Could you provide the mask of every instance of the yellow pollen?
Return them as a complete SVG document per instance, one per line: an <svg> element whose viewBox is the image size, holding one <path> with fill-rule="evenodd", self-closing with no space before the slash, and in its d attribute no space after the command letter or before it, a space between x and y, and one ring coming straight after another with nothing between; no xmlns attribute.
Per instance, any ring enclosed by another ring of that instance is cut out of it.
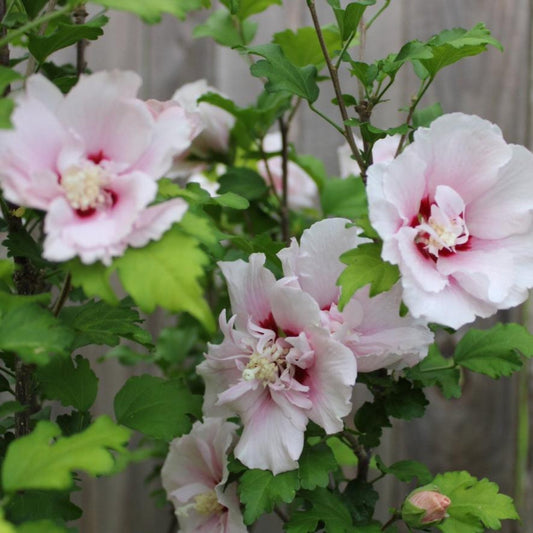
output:
<svg viewBox="0 0 533 533"><path fill-rule="evenodd" d="M215 514L219 514L223 512L224 506L219 503L215 490L211 490L200 494L195 498L195 510L199 513L205 515Z"/></svg>
<svg viewBox="0 0 533 533"><path fill-rule="evenodd" d="M274 382L278 376L278 365L260 354L253 353L247 365L242 374L243 379L247 381L251 381L255 379L261 381L265 384Z"/></svg>
<svg viewBox="0 0 533 533"><path fill-rule="evenodd" d="M61 176L61 185L65 193L65 195L72 208L84 211L93 208L103 207L110 202L110 195L103 189L108 183L108 177L104 170L99 166L92 163L88 163L82 167L72 166Z"/></svg>

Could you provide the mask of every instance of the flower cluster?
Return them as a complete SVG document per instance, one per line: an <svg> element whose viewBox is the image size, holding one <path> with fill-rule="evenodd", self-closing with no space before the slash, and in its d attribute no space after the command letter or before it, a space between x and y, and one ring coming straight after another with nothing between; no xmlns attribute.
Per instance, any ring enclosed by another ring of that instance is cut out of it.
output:
<svg viewBox="0 0 533 533"><path fill-rule="evenodd" d="M350 227L347 219L328 219L315 224L303 234L300 245L294 239L289 247L279 253L285 276L279 280L264 266L265 258L263 254L251 254L249 264L241 260L219 264L229 286L232 314L228 321L224 311L219 320L224 339L220 345L210 344L204 361L197 369L207 383L203 410L207 416L240 416L244 427L234 454L247 467L267 469L277 473L296 468L304 444L304 432L309 419L331 434L342 431L344 418L351 410L352 391L358 370L367 371L383 368L394 369L415 364L426 355L433 337L425 325L409 316L399 317L400 287L371 300L366 288L358 291L342 312L338 307L339 289L335 283L343 268L339 255L363 242L358 228Z"/></svg>

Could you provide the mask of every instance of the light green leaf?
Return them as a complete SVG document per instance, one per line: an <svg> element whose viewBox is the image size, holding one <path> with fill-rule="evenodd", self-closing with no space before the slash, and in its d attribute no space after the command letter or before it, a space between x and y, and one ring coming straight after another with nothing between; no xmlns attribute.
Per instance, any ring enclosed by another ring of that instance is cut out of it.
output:
<svg viewBox="0 0 533 533"><path fill-rule="evenodd" d="M294 512L286 526L287 533L310 533L315 531L319 522L324 522L327 533L346 533L352 526L352 519L348 510L338 496L325 489L319 489L304 494L305 499L311 503L311 508L304 511L298 511Z"/></svg>
<svg viewBox="0 0 533 533"><path fill-rule="evenodd" d="M224 175L219 178L220 185L219 190L222 193L226 193L233 192L249 200L256 200L266 195L268 188L263 178L255 171L248 168L232 167Z"/></svg>
<svg viewBox="0 0 533 533"><path fill-rule="evenodd" d="M71 358L53 358L46 366L39 368L36 374L44 395L48 399L59 400L63 406L72 406L81 411L87 411L92 405L96 399L98 384L98 379L91 368L88 360L79 355L76 358L76 367Z"/></svg>
<svg viewBox="0 0 533 533"><path fill-rule="evenodd" d="M308 65L314 65L319 68L325 65L325 61L316 31L313 27L304 27L299 29L295 32L289 29L274 34L273 38L273 42L281 46L283 52L288 60L298 67L304 67ZM342 41L337 28L328 26L322 28L323 37L330 56L332 56L334 51L342 48Z"/></svg>
<svg viewBox="0 0 533 533"><path fill-rule="evenodd" d="M0 94L3 94L6 88L14 81L22 79L22 75L14 70L10 68L4 66L0 66Z"/></svg>
<svg viewBox="0 0 533 533"><path fill-rule="evenodd" d="M201 251L196 240L182 233L176 226L165 233L161 240L152 243L141 249L129 248L125 255L117 259L114 264L118 271L122 284L140 308L150 314L158 305L171 312L186 311L202 322L207 329L214 330L214 320L207 304L203 298L203 291L197 280L203 275L203 268L208 262L206 255Z"/></svg>
<svg viewBox="0 0 533 533"><path fill-rule="evenodd" d="M443 114L443 110L440 103L436 103L422 109L416 109L413 114L412 119L412 124L414 129L418 129L420 127L429 127L432 122L437 118Z"/></svg>
<svg viewBox="0 0 533 533"><path fill-rule="evenodd" d="M330 179L325 182L321 195L321 200L323 211L326 216L333 216L346 217L354 220L367 214L368 210L365 187L361 179L353 177L349 177L345 179Z"/></svg>
<svg viewBox="0 0 533 533"><path fill-rule="evenodd" d="M7 98L0 98L0 129L9 129L13 127L12 123L10 118L15 106L14 100L6 97Z"/></svg>
<svg viewBox="0 0 533 533"><path fill-rule="evenodd" d="M519 353L529 357L533 357L533 336L523 326L516 324L499 324L488 330L469 330L456 346L454 357L456 363L461 366L480 373L485 374L493 378L510 375L521 367L522 363Z"/></svg>
<svg viewBox="0 0 533 533"><path fill-rule="evenodd" d="M399 272L398 267L382 260L381 257L381 245L377 243L366 243L353 250L344 253L341 257L341 261L348 265L339 278L336 284L340 285L342 290L338 308L342 309L351 298L356 291L366 285L370 284L370 295L371 297L388 290L399 280Z"/></svg>
<svg viewBox="0 0 533 533"><path fill-rule="evenodd" d="M65 527L57 525L56 523L49 520L41 520L37 521L31 522L26 522L18 526L17 525L16 533L68 533L68 531Z"/></svg>
<svg viewBox="0 0 533 533"><path fill-rule="evenodd" d="M17 353L23 361L40 365L47 364L52 354L68 354L74 335L73 331L62 324L47 310L36 304L30 304L16 307L6 312L0 322L0 349Z"/></svg>
<svg viewBox="0 0 533 533"><path fill-rule="evenodd" d="M352 449L338 438L333 436L328 438L326 442L328 446L332 451L334 455L335 460L339 466L355 466L359 463L357 457Z"/></svg>
<svg viewBox="0 0 533 533"><path fill-rule="evenodd" d="M241 21L252 15L259 13L263 11L272 5L282 5L282 0L222 0L223 4L230 9L231 13L236 15Z"/></svg>
<svg viewBox="0 0 533 533"><path fill-rule="evenodd" d="M265 89L269 92L274 92L285 91L303 98L312 103L318 98L319 90L316 80L317 76L317 71L316 67L311 65L301 68L295 65L285 56L281 47L276 44L267 44L246 48L245 53L258 55L264 58L253 64L250 70L253 75L257 77L265 77L268 81L265 85Z"/></svg>
<svg viewBox="0 0 533 533"><path fill-rule="evenodd" d="M256 521L261 515L272 511L275 506L281 503L289 503L295 498L299 485L297 471L286 472L275 476L269 471L263 470L253 469L245 472L240 479L238 489L241 502L245 504L245 509L243 517L245 524L249 525Z"/></svg>
<svg viewBox="0 0 533 533"><path fill-rule="evenodd" d="M244 46L250 43L253 39L257 30L257 23L245 20L241 22L241 32L230 13L224 10L219 10L212 13L207 20L203 24L196 26L193 32L193 36L198 38L203 37L210 37L220 45L229 47Z"/></svg>
<svg viewBox="0 0 533 533"><path fill-rule="evenodd" d="M2 479L3 487L6 492L14 492L19 490L36 489L65 490L72 486L72 472L82 470L93 476L106 474L114 469L114 459L109 449L122 452L130 436L130 431L113 423L109 417L101 416L86 430L70 437L60 437L61 432L57 425L47 421L38 422L33 432L10 443L2 468Z"/></svg>
<svg viewBox="0 0 533 533"><path fill-rule="evenodd" d="M115 414L118 422L128 427L139 431L151 437L168 441L189 431L191 427L191 418L187 415L192 414L197 418L201 417L201 397L192 394L177 380L171 381L148 375L143 375L130 378L115 397L114 404Z"/></svg>
<svg viewBox="0 0 533 533"><path fill-rule="evenodd" d="M82 305L66 307L61 311L60 319L76 332L73 349L92 344L114 346L119 344L121 337L146 345L151 345L151 335L137 324L142 322L137 311L124 304L119 306L112 306L103 301L89 301Z"/></svg>
<svg viewBox="0 0 533 533"><path fill-rule="evenodd" d="M89 265L85 265L77 258L65 264L66 268L70 273L72 277L72 284L77 287L81 287L87 297L98 297L110 304L117 304L118 300L110 284L109 278L113 268L106 266L99 262Z"/></svg>
<svg viewBox="0 0 533 533"><path fill-rule="evenodd" d="M330 474L338 469L337 463L331 449L324 443L320 443L314 446L305 446L303 451L298 461L299 465L298 473L300 480L300 484L303 489L312 490L318 487L327 487L330 478Z"/></svg>
<svg viewBox="0 0 533 533"><path fill-rule="evenodd" d="M499 493L499 486L485 478L480 481L465 471L438 474L432 482L442 493L450 498L451 503L447 510L449 517L436 527L444 533L482 533L486 528L496 530L501 529L501 520L506 519L518 520L519 518L511 498Z"/></svg>
<svg viewBox="0 0 533 533"><path fill-rule="evenodd" d="M108 0L93 0L93 3L98 4L111 9L122 10L136 14L149 24L158 23L165 12L184 20L186 14L190 11L199 9L203 7L209 7L210 3L209 0Z"/></svg>

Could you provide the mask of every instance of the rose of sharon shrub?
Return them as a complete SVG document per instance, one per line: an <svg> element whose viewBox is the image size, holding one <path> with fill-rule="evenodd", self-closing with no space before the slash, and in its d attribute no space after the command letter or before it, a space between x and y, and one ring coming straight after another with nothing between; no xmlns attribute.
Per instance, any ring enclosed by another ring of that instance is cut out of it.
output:
<svg viewBox="0 0 533 533"><path fill-rule="evenodd" d="M527 289L533 286L533 241L531 237L533 201L533 154L523 147L506 144L498 127L478 117L455 113L437 118L429 128L419 129L414 135L414 140L399 157L388 163L379 163L370 167L368 173L368 191L370 220L384 242L382 258L400 267L405 302L414 316L456 328L474 320L476 316L487 317L498 311L520 304L527 298Z"/></svg>
<svg viewBox="0 0 533 533"><path fill-rule="evenodd" d="M0 132L0 184L7 199L17 204L46 211L45 226L44 257L53 261L63 261L78 256L85 264L100 260L108 265L114 256L121 255L128 245L143 246L151 239L157 239L176 221L180 220L188 206L181 198L148 208L158 192L156 180L163 176L174 158L189 147L194 129L185 111L176 104L155 111L153 107L135 97L141 82L139 76L131 72L101 72L82 78L66 97L50 82L38 74L28 79L25 92L20 97L12 117L14 129Z"/></svg>
<svg viewBox="0 0 533 533"><path fill-rule="evenodd" d="M416 364L427 355L429 345L433 342L433 335L424 323L408 314L402 317L399 313L402 294L401 287L398 283L391 290L370 298L368 286L357 291L341 312L337 306L341 289L335 284L345 266L339 259L340 255L366 241L358 236L361 230L355 227L346 227L350 220L336 218L322 220L303 232L299 245L293 237L290 247L280 251L278 255L282 261L284 272L288 280L312 296L320 307L322 323L334 337L348 347L356 357L358 372L368 372L382 368L399 369Z"/></svg>
<svg viewBox="0 0 533 533"><path fill-rule="evenodd" d="M318 188L313 178L298 165L292 161L288 161L287 166L288 204L291 209L310 208L315 207L318 203ZM257 164L258 172L263 177L267 184L272 185L279 196L283 191L283 185L282 156L278 155L268 158L267 163L261 159ZM266 153L275 152L280 152L282 149L281 133L271 133L266 136L263 141L263 149Z"/></svg>
<svg viewBox="0 0 533 533"><path fill-rule="evenodd" d="M350 412L352 388L356 378L356 362L350 350L332 338L328 331L320 325L320 309L312 297L301 290L276 281L272 273L263 266L265 259L264 254L251 254L249 264L241 260L219 263L228 283L233 317L227 322L223 311L219 321L225 339L218 345L209 344L206 359L198 368L206 383L204 411L207 416L240 416L244 429L233 454L247 467L271 470L275 474L296 468L303 448L304 432L309 419L323 427L327 433L336 433L343 428L342 418Z"/></svg>
<svg viewBox="0 0 533 533"><path fill-rule="evenodd" d="M247 529L244 525L235 483L226 484L228 478L227 457L236 435L236 425L216 418L206 418L204 422L195 422L190 433L171 442L168 454L161 471L162 483L167 493L168 498L174 506L182 533L246 533Z"/></svg>

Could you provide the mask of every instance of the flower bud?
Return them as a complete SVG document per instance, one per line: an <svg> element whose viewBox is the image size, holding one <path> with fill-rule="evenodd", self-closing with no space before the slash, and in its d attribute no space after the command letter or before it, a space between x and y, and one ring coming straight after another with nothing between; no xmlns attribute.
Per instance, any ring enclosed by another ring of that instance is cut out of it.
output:
<svg viewBox="0 0 533 533"><path fill-rule="evenodd" d="M402 518L409 526L417 528L439 523L448 516L446 512L451 502L450 498L440 493L436 487L430 486L426 486L413 491L406 499L402 507Z"/></svg>

